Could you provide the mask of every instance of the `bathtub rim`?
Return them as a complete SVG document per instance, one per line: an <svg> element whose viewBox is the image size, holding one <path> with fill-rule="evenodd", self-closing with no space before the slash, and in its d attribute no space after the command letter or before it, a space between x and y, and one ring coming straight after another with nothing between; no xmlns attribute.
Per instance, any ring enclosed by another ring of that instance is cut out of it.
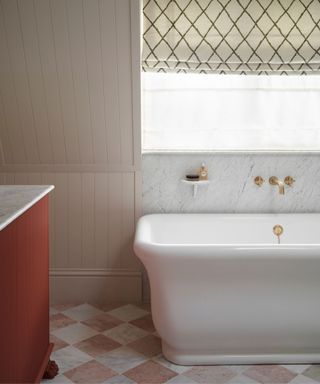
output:
<svg viewBox="0 0 320 384"><path fill-rule="evenodd" d="M320 249L320 243L284 243L280 244L274 243L201 243L185 243L181 242L171 243L153 241L151 238L151 223L147 220L152 217L169 216L201 216L232 217L230 216L259 217L264 216L277 218L281 216L295 216L299 217L306 216L319 216L320 220L320 213L225 213L156 213L141 216L137 222L134 241L134 251L138 254L140 249L147 249L159 248L164 250L168 248L176 249L181 248L199 248L204 249L207 247L219 251L227 250L231 251L252 250L305 250Z"/></svg>

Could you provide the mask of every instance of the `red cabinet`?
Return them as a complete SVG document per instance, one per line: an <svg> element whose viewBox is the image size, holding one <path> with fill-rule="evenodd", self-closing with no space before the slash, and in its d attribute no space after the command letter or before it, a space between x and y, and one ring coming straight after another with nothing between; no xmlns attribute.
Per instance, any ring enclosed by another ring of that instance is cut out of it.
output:
<svg viewBox="0 0 320 384"><path fill-rule="evenodd" d="M0 383L32 383L40 381L48 363L52 347L49 341L49 316L48 241L48 196L45 196L0 232L0 260L1 264L0 279Z"/></svg>

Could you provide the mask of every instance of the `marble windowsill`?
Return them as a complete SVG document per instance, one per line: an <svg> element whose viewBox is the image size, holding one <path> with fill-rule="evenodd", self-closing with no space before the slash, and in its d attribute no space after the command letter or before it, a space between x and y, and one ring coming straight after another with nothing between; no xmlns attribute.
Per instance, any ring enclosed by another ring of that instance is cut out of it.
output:
<svg viewBox="0 0 320 384"><path fill-rule="evenodd" d="M42 198L55 188L53 185L10 185L6 186L0 186L0 231L2 230L18 217Z"/></svg>

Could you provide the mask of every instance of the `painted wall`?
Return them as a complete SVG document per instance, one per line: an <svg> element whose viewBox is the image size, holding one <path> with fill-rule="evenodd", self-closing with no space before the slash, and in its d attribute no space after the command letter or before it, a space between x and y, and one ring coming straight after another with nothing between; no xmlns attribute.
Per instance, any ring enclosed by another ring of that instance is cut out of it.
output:
<svg viewBox="0 0 320 384"><path fill-rule="evenodd" d="M139 300L141 293L141 279L140 266L132 251L132 241L136 219L140 213L140 178L139 67L139 0L0 0L0 128L1 150L0 182L8 184L53 184L57 187L51 196L51 292L53 301L87 300L98 301Z"/></svg>
<svg viewBox="0 0 320 384"><path fill-rule="evenodd" d="M144 154L142 160L143 182L143 210L144 214L159 212L297 212L320 212L320 154L314 154L226 154ZM200 167L203 161L207 165L209 174L210 184L199 189L197 197L193 199L191 187L180 182L187 172ZM286 187L285 195L279 195L277 187L271 186L268 182L269 177L274 175L283 180L285 176L291 175L296 181L291 188ZM254 184L253 179L260 174L266 181L260 188Z"/></svg>

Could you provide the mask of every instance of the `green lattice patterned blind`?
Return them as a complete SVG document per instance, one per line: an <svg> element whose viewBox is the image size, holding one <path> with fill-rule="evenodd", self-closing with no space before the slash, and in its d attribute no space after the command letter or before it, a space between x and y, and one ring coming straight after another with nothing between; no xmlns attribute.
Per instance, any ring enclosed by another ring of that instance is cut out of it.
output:
<svg viewBox="0 0 320 384"><path fill-rule="evenodd" d="M180 72L227 73L250 74L320 74L320 0L143 0L143 42L142 65L144 71Z"/></svg>

